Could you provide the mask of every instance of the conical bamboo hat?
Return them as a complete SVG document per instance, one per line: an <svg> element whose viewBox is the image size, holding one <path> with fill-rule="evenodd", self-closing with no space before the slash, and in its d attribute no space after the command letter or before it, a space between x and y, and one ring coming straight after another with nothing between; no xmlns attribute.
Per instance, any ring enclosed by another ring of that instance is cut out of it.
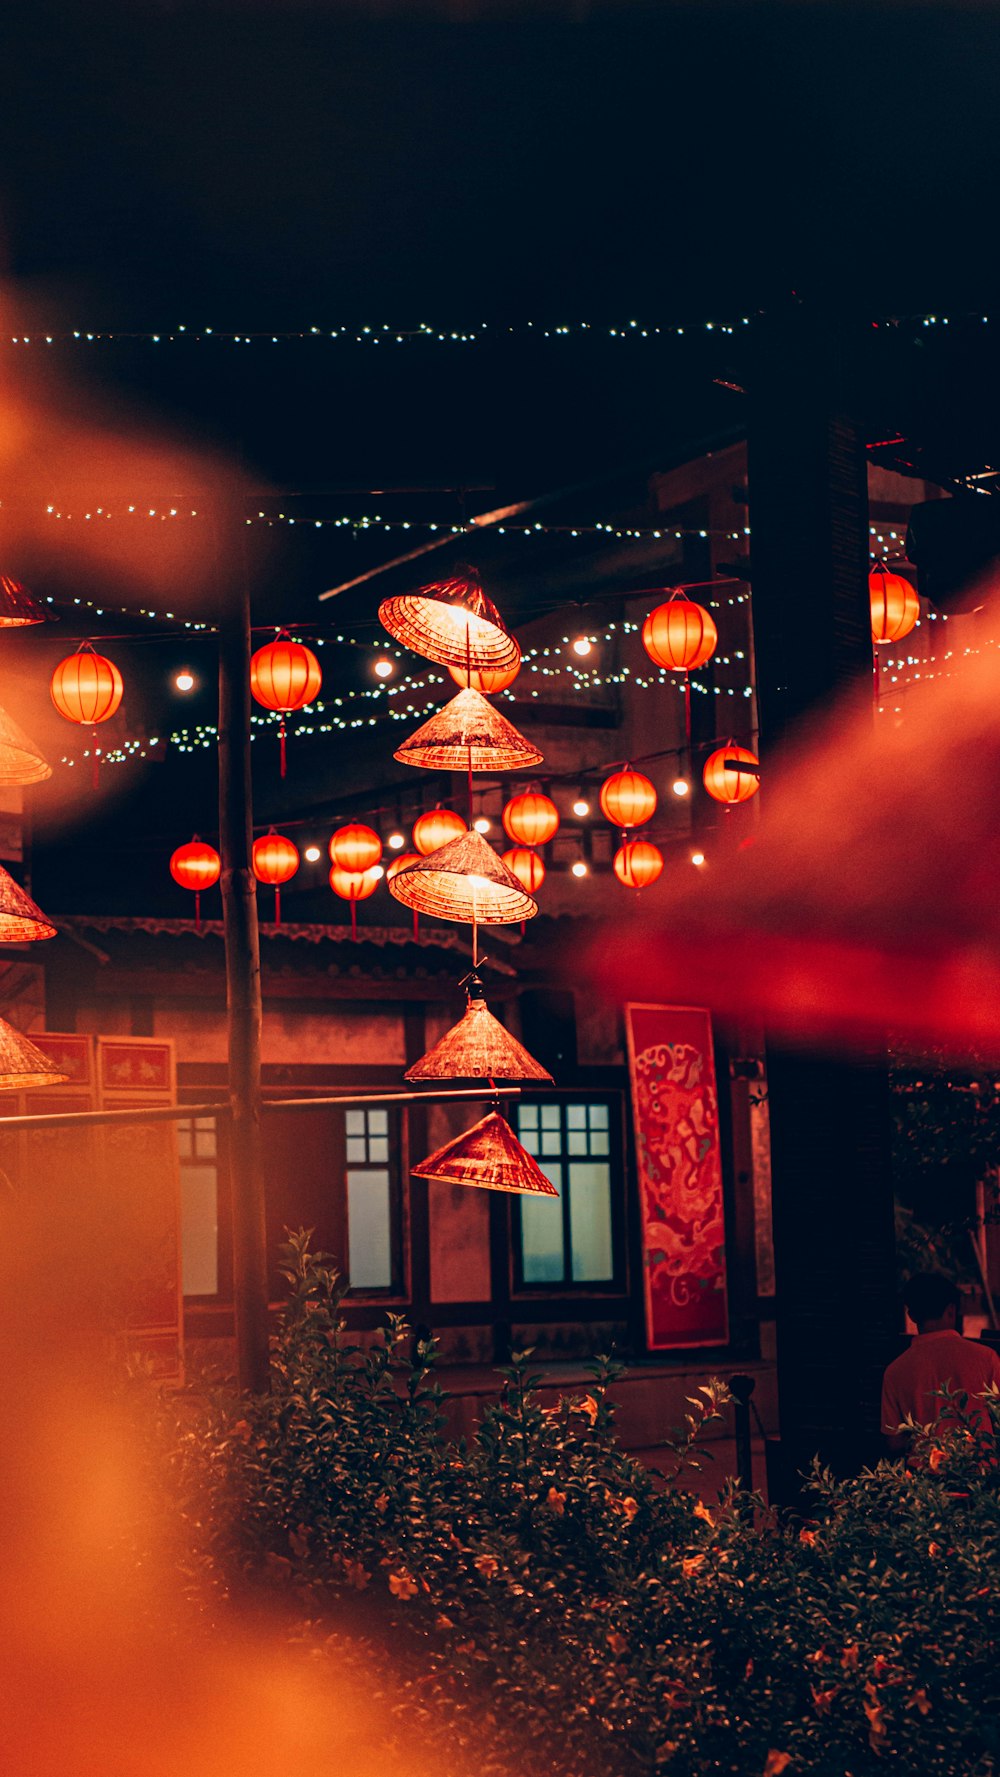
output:
<svg viewBox="0 0 1000 1777"><path fill-rule="evenodd" d="M475 669L512 667L520 657L518 646L509 633L495 605L484 595L478 573L470 569L453 579L421 588L417 593L387 599L379 606L379 619L392 636L414 652L446 666Z"/></svg>
<svg viewBox="0 0 1000 1777"><path fill-rule="evenodd" d="M70 1076L62 1071L27 1038L4 1020L0 1018L0 1089L7 1090L52 1085L68 1080Z"/></svg>
<svg viewBox="0 0 1000 1777"><path fill-rule="evenodd" d="M420 768L500 772L531 767L541 762L543 757L481 693L473 688L465 688L457 694L409 737L393 755L397 761Z"/></svg>
<svg viewBox="0 0 1000 1777"><path fill-rule="evenodd" d="M467 923L507 924L525 921L538 913L537 905L481 834L471 829L392 877L387 886L393 897L424 914Z"/></svg>
<svg viewBox="0 0 1000 1777"><path fill-rule="evenodd" d="M404 1076L409 1081L452 1079L483 1080L524 1080L551 1081L552 1077L486 1007L481 985L471 993L465 1014Z"/></svg>
<svg viewBox="0 0 1000 1777"><path fill-rule="evenodd" d="M23 584L5 575L0 575L0 627L20 627L46 621L46 614Z"/></svg>
<svg viewBox="0 0 1000 1777"><path fill-rule="evenodd" d="M44 781L52 775L52 769L39 752L35 745L7 712L0 708L0 786L27 786Z"/></svg>
<svg viewBox="0 0 1000 1777"><path fill-rule="evenodd" d="M559 1193L517 1139L506 1120L494 1110L466 1132L450 1142L412 1169L414 1175L444 1182L507 1192L558 1198Z"/></svg>
<svg viewBox="0 0 1000 1777"><path fill-rule="evenodd" d="M24 942L50 938L56 936L56 927L49 923L42 912L25 892L0 865L0 943Z"/></svg>

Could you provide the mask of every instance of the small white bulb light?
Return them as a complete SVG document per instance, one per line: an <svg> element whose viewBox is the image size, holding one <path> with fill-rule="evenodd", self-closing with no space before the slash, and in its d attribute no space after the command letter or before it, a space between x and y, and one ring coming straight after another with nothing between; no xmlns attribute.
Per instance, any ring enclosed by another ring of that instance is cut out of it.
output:
<svg viewBox="0 0 1000 1777"><path fill-rule="evenodd" d="M309 862L318 862L322 855L320 847L314 844L305 847L304 854L305 859Z"/></svg>
<svg viewBox="0 0 1000 1777"><path fill-rule="evenodd" d="M679 797L684 797L689 794L690 786L688 781L682 777L676 777L672 784L672 790L675 795Z"/></svg>
<svg viewBox="0 0 1000 1777"><path fill-rule="evenodd" d="M572 807L572 811L577 817L583 818L590 814L590 805L588 801L581 797L574 801Z"/></svg>
<svg viewBox="0 0 1000 1777"><path fill-rule="evenodd" d="M395 670L392 660L384 656L380 656L374 663L374 672L377 677L384 680L390 678Z"/></svg>
<svg viewBox="0 0 1000 1777"><path fill-rule="evenodd" d="M578 656L584 658L590 655L593 645L590 638L584 635L582 635L574 639L572 646L574 653Z"/></svg>
<svg viewBox="0 0 1000 1777"><path fill-rule="evenodd" d="M379 863L371 867L371 874L377 879L382 879L385 875L385 869L383 865Z"/></svg>
<svg viewBox="0 0 1000 1777"><path fill-rule="evenodd" d="M578 860L571 865L572 874L576 877L581 878L586 877L588 873L588 867L585 861Z"/></svg>
<svg viewBox="0 0 1000 1777"><path fill-rule="evenodd" d="M388 847L396 852L403 849L406 843L405 836L401 833L397 831L390 834L387 841Z"/></svg>
<svg viewBox="0 0 1000 1777"><path fill-rule="evenodd" d="M188 668L179 670L175 676L174 683L177 690L184 693L190 692L194 688L195 682L194 676Z"/></svg>
<svg viewBox="0 0 1000 1777"><path fill-rule="evenodd" d="M691 855L691 861L694 866L699 868L705 865L706 861L705 854L700 851L694 851Z"/></svg>
<svg viewBox="0 0 1000 1777"><path fill-rule="evenodd" d="M483 836L490 831L490 822L485 816L481 816L473 822L475 831Z"/></svg>

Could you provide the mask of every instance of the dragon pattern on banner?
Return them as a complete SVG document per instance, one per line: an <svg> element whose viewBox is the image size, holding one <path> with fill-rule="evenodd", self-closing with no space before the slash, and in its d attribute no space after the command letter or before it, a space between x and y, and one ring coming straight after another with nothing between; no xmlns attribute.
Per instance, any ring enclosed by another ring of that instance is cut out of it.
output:
<svg viewBox="0 0 1000 1777"><path fill-rule="evenodd" d="M658 1350L723 1344L728 1340L723 1193L717 1094L710 1015L703 1009L629 1004L626 1013L642 1226L647 1345Z"/></svg>

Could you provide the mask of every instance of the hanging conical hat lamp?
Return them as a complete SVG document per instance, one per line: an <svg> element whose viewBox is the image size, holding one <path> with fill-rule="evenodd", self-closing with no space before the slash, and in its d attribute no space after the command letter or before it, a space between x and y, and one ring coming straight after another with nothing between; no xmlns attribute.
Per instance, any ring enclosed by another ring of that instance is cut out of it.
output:
<svg viewBox="0 0 1000 1777"><path fill-rule="evenodd" d="M0 575L0 628L26 626L46 621L46 614L23 584L5 575Z"/></svg>
<svg viewBox="0 0 1000 1777"><path fill-rule="evenodd" d="M38 751L35 745L7 712L0 708L0 786L27 786L45 781L52 775L52 769Z"/></svg>
<svg viewBox="0 0 1000 1777"><path fill-rule="evenodd" d="M464 1015L405 1075L406 1080L516 1080L551 1081L552 1077L488 1009L485 1002L483 982L474 973L468 982L468 1005Z"/></svg>
<svg viewBox="0 0 1000 1777"><path fill-rule="evenodd" d="M0 866L0 943L26 942L50 938L56 936L56 927L50 923L34 902L4 869Z"/></svg>
<svg viewBox="0 0 1000 1777"><path fill-rule="evenodd" d="M467 687L455 696L418 729L394 753L395 760L418 768L480 772L501 772L531 767L541 762L542 756L480 692Z"/></svg>
<svg viewBox="0 0 1000 1777"><path fill-rule="evenodd" d="M386 599L379 607L379 619L391 635L411 651L445 666L471 671L492 668L506 669L520 662L520 651L497 610L483 592L478 573L470 568L451 580L423 587L417 593Z"/></svg>
<svg viewBox="0 0 1000 1777"><path fill-rule="evenodd" d="M494 1110L470 1129L412 1168L413 1175L443 1182L507 1192L558 1198L559 1193L520 1143L503 1117Z"/></svg>
<svg viewBox="0 0 1000 1777"><path fill-rule="evenodd" d="M27 1038L4 1020L0 1018L0 1090L14 1090L53 1085L66 1081L71 1077L64 1072Z"/></svg>
<svg viewBox="0 0 1000 1777"><path fill-rule="evenodd" d="M538 906L484 838L472 829L399 873L388 883L391 895L420 913L461 922L483 924L512 924L536 916Z"/></svg>

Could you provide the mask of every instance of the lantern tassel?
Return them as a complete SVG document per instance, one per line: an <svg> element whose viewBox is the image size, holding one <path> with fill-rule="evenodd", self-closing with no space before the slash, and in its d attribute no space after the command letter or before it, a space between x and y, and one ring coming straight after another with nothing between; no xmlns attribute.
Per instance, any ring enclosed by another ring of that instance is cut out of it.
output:
<svg viewBox="0 0 1000 1777"><path fill-rule="evenodd" d="M280 776L283 780L286 776L286 727L283 714L279 726L280 770Z"/></svg>
<svg viewBox="0 0 1000 1777"><path fill-rule="evenodd" d="M692 734L691 682L690 671L685 673L684 696L685 730L686 743L688 755L690 755Z"/></svg>
<svg viewBox="0 0 1000 1777"><path fill-rule="evenodd" d="M95 727L92 731L92 767L91 771L92 781L92 787L95 791L99 789L99 764L97 732Z"/></svg>
<svg viewBox="0 0 1000 1777"><path fill-rule="evenodd" d="M196 932L201 932L201 904L200 891L195 890L195 920Z"/></svg>
<svg viewBox="0 0 1000 1777"><path fill-rule="evenodd" d="M350 903L352 939L356 942L358 937L357 925L356 902L352 899Z"/></svg>
<svg viewBox="0 0 1000 1777"><path fill-rule="evenodd" d="M419 941L419 914L416 908L414 908L412 917L413 935L415 941Z"/></svg>
<svg viewBox="0 0 1000 1777"><path fill-rule="evenodd" d="M281 919L280 886L275 885L275 926L280 927Z"/></svg>

